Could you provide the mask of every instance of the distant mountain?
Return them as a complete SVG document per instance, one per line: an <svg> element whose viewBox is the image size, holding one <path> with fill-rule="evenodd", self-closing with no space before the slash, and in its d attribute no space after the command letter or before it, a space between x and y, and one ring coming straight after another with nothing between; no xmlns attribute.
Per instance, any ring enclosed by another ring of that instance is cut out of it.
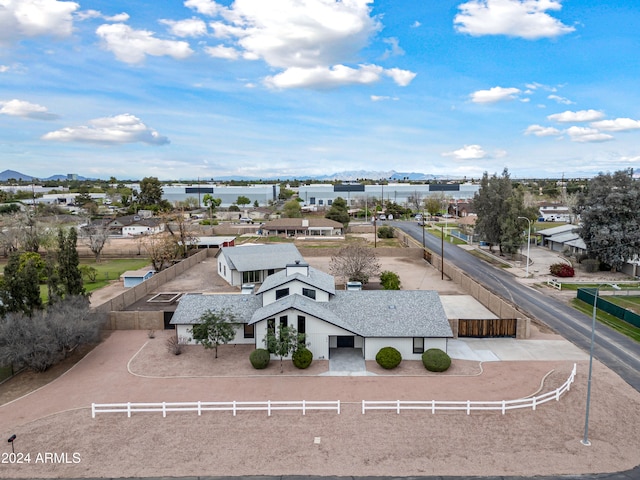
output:
<svg viewBox="0 0 640 480"><path fill-rule="evenodd" d="M37 179L43 181L67 181L67 175L58 174L45 178L41 178L35 177L11 170L6 170L0 173L0 181L4 182L10 179L25 181L32 181L33 179ZM88 180L88 179L84 177L78 176L77 179L81 181Z"/></svg>

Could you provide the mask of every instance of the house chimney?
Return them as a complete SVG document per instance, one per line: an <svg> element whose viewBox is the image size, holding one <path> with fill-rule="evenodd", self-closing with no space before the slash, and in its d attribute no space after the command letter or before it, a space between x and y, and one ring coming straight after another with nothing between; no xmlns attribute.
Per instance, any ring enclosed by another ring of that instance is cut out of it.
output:
<svg viewBox="0 0 640 480"><path fill-rule="evenodd" d="M286 265L286 275L291 276L297 274L301 274L305 276L309 276L309 265L299 260L295 260L295 263Z"/></svg>

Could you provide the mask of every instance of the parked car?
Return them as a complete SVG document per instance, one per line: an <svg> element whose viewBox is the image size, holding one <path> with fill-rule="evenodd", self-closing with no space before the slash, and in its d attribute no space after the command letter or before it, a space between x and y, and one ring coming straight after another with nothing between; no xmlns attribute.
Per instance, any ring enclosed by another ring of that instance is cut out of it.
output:
<svg viewBox="0 0 640 480"><path fill-rule="evenodd" d="M378 220L380 221L384 221L386 220L386 216L385 214L381 214L378 216Z"/></svg>

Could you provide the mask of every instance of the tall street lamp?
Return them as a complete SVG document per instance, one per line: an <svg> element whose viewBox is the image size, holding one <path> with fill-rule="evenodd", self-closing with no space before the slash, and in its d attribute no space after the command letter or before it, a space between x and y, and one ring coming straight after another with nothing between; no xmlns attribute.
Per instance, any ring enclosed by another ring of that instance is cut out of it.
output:
<svg viewBox="0 0 640 480"><path fill-rule="evenodd" d="M531 225L531 221L529 218L520 216L519 215L518 219L523 219L527 220L528 224L528 233L527 248L527 252L526 273L526 277L529 278L529 274L530 252L530 245Z"/></svg>
<svg viewBox="0 0 640 480"><path fill-rule="evenodd" d="M584 436L580 443L586 446L590 446L591 442L588 439L588 430L590 406L591 387L592 377L592 370L594 347L596 320L598 293L601 287L608 284L601 284L596 287L594 297L592 317L591 339L590 346L590 353L588 377L588 382L586 406ZM615 284L609 284L615 290L620 290L621 288Z"/></svg>

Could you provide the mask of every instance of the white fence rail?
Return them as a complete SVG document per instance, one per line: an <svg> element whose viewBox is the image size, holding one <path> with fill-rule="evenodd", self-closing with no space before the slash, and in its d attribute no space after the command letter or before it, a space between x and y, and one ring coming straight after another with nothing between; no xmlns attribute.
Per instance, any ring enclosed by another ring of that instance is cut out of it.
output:
<svg viewBox="0 0 640 480"><path fill-rule="evenodd" d="M576 364L574 364L571 374L565 383L557 389L539 396L515 400L489 401L438 401L434 400L428 401L402 401L398 400L394 401L362 401L362 414L369 410L395 410L398 415L403 410L430 410L433 415L439 410L457 410L466 411L467 415L470 415L471 411L482 410L499 410L504 415L507 410L526 408L531 408L535 410L537 406L553 400L559 401L562 394L570 390L570 387L574 380L576 373Z"/></svg>
<svg viewBox="0 0 640 480"><path fill-rule="evenodd" d="M92 419L99 413L127 413L128 418L135 412L162 412L164 417L170 412L186 412L196 411L200 416L202 412L213 411L232 411L234 416L240 411L267 411L269 417L273 411L286 410L300 410L304 416L308 410L334 410L340 415L340 401L269 401L256 402L241 402L237 401L225 402L172 402L150 403L114 403L100 404L92 403Z"/></svg>

